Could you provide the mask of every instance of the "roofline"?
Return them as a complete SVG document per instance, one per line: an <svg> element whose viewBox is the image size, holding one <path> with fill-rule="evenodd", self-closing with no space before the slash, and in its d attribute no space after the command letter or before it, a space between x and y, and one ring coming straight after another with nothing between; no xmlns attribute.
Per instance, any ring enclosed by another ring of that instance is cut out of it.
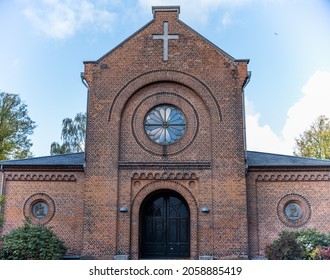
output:
<svg viewBox="0 0 330 280"><path fill-rule="evenodd" d="M3 171L49 171L57 171L64 172L62 171L79 172L84 171L85 167L84 165L42 165L38 164L40 165L1 165L3 169Z"/></svg>
<svg viewBox="0 0 330 280"><path fill-rule="evenodd" d="M325 161L330 163L330 160L324 159L315 158L305 157L298 156L292 155L281 154L266 152L255 151L247 150L247 152L251 152L256 153L272 155L277 156L282 156L296 158L310 160Z"/></svg>
<svg viewBox="0 0 330 280"><path fill-rule="evenodd" d="M178 22L183 25L196 35L198 36L207 43L209 44L216 49L221 53L230 59L235 62L243 62L248 64L250 60L248 59L236 59L230 55L218 46L212 42L195 30L185 23L179 19L178 18Z"/></svg>
<svg viewBox="0 0 330 280"><path fill-rule="evenodd" d="M252 166L248 165L247 168L248 172L266 172L271 171L275 172L290 171L295 171L293 172L302 171L306 172L311 171L329 171L330 167L330 166L320 165L304 165L306 166L298 165L267 165L269 166L261 165L254 165Z"/></svg>
<svg viewBox="0 0 330 280"><path fill-rule="evenodd" d="M0 161L0 170L5 171L18 171L22 170L27 171L67 171L83 171L85 168L85 163L81 164L66 164L60 163L62 164L48 163L43 164L37 163L38 164L29 163L25 164L24 162L27 162L32 160L58 157L69 156L80 154L85 154L85 152L80 152L78 153L74 153L54 155L45 156L29 158L10 160L8 160ZM17 162L23 162L18 164L17 163Z"/></svg>
<svg viewBox="0 0 330 280"><path fill-rule="evenodd" d="M118 49L128 41L144 29L148 27L150 25L156 20L153 19L146 24L140 28L128 37L123 41L117 45L112 49L95 61L83 61L84 64L90 64L88 63L97 64L101 62L105 57L109 55L113 52Z"/></svg>
<svg viewBox="0 0 330 280"><path fill-rule="evenodd" d="M75 153L59 154L54 155L40 156L28 158L17 159L9 160L4 160L0 161L0 166L2 165L6 165L8 164L3 164L3 162L11 162L9 163L20 161L27 161L32 159L36 159L36 158L40 159L52 157L53 158L55 157L75 155L79 154L83 154L86 152L79 152Z"/></svg>
<svg viewBox="0 0 330 280"><path fill-rule="evenodd" d="M178 18L177 17L178 22L183 25L198 36L203 40L212 46L224 55L230 59L235 62L241 63L249 63L250 59L236 59L223 50L205 37L185 23ZM155 17L153 19L136 31L127 38L112 49L95 61L83 61L84 64L97 64L101 61L107 56L119 48L136 35L155 21ZM180 6L165 6L165 12L167 8L169 12L170 11L174 11L175 9L179 9L177 13L180 13ZM163 6L155 6L157 7L152 7L158 9L159 9ZM153 12L154 14L154 9Z"/></svg>
<svg viewBox="0 0 330 280"><path fill-rule="evenodd" d="M317 168L322 169L330 169L330 160L314 158L303 157L291 155L278 154L266 152L254 151L249 151L248 149L247 153L250 152L262 154L264 154L276 156L282 156L294 158L297 158L308 161L323 161L327 163L329 163L329 165L319 164L303 164L305 165L298 164L292 165L294 164L278 164L270 165L272 164L264 165L251 165L247 164L247 168L248 170L255 169L260 169L264 170L271 169L283 169L288 168L293 169L291 168L298 169L302 169L304 170L309 169L313 169Z"/></svg>

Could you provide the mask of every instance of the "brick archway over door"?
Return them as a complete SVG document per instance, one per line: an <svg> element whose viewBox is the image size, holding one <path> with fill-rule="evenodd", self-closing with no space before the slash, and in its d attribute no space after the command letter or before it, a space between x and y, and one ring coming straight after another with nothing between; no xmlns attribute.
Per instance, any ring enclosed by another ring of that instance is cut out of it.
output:
<svg viewBox="0 0 330 280"><path fill-rule="evenodd" d="M184 186L178 182L170 180L158 180L150 183L140 190L134 198L132 202L132 208L131 231L132 231L131 238L131 259L139 259L139 246L140 220L140 211L142 206L145 199L154 192L159 191L172 191L178 193L186 202L189 208L190 212L190 259L196 259L198 255L198 214L197 203L192 193Z"/></svg>

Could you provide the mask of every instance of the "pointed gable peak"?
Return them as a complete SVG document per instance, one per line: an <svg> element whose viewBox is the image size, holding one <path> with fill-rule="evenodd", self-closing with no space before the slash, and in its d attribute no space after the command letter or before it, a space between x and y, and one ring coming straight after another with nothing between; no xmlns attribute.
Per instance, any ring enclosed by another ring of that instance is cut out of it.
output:
<svg viewBox="0 0 330 280"><path fill-rule="evenodd" d="M158 14L166 12L172 12L176 13L176 17L178 18L180 13L180 6L154 6L152 7L152 11L154 18L156 18Z"/></svg>

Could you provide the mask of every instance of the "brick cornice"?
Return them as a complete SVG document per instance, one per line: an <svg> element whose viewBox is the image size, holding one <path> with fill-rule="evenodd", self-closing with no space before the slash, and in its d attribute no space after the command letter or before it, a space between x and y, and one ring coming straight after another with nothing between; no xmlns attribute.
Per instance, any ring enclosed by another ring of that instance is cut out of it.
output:
<svg viewBox="0 0 330 280"><path fill-rule="evenodd" d="M119 161L118 164L119 168L124 169L157 169L155 170L164 169L211 169L211 162L209 161L179 161L171 162L173 161L151 162L141 162L123 161Z"/></svg>
<svg viewBox="0 0 330 280"><path fill-rule="evenodd" d="M321 173L316 173L308 174L304 173L292 174L284 174L286 175L280 174L271 173L263 174L257 174L255 175L256 181L328 181L330 180L330 176L328 172L327 173L323 173L319 172Z"/></svg>
<svg viewBox="0 0 330 280"><path fill-rule="evenodd" d="M195 173L185 172L142 172L140 173L134 173L133 178L135 180L157 180L161 179L162 180L166 179L173 180L196 180L198 179Z"/></svg>
<svg viewBox="0 0 330 280"><path fill-rule="evenodd" d="M72 182L77 180L77 178L76 174L56 174L46 173L32 174L26 173L16 174L8 173L5 178L9 181L68 181Z"/></svg>

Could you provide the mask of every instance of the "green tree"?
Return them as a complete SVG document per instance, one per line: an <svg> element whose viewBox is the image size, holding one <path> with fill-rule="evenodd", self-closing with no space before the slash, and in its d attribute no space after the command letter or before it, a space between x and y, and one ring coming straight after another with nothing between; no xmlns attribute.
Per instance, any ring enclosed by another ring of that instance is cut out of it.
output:
<svg viewBox="0 0 330 280"><path fill-rule="evenodd" d="M87 120L86 114L82 113L77 113L74 119L69 118L65 118L62 122L62 127L61 138L63 142L62 144L55 142L51 143L50 151L51 155L62 154L72 153L79 152L83 152L85 147L86 128L86 124Z"/></svg>
<svg viewBox="0 0 330 280"><path fill-rule="evenodd" d="M328 117L321 115L311 126L311 127L302 134L301 134L299 138L295 139L296 144L294 154L298 156L306 157L310 157L324 159L330 159L330 122Z"/></svg>
<svg viewBox="0 0 330 280"><path fill-rule="evenodd" d="M35 127L35 122L31 120L28 114L27 105L22 102L18 95L4 92L0 92L0 160L14 159L31 157L32 155L30 148L32 147L32 143L28 136L32 134Z"/></svg>

